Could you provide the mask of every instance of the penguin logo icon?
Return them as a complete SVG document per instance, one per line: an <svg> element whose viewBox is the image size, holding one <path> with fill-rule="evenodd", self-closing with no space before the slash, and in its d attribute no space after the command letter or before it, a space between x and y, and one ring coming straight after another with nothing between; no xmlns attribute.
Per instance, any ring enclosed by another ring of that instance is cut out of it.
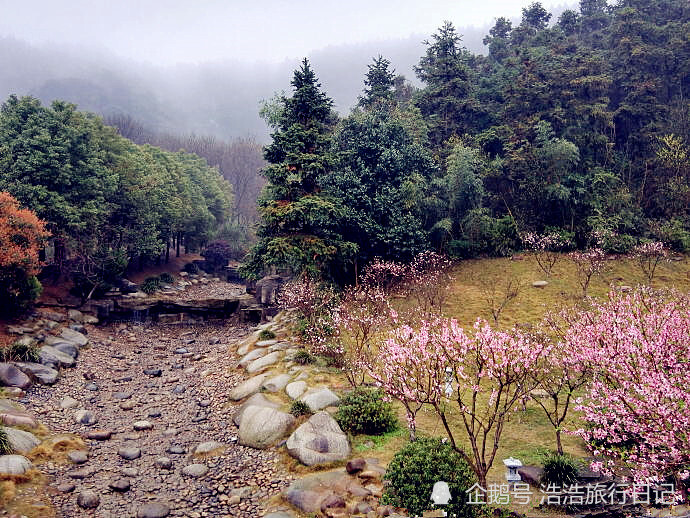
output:
<svg viewBox="0 0 690 518"><path fill-rule="evenodd" d="M448 505L451 499L450 489L448 483L443 481L438 481L434 484L431 496L431 500L434 505Z"/></svg>

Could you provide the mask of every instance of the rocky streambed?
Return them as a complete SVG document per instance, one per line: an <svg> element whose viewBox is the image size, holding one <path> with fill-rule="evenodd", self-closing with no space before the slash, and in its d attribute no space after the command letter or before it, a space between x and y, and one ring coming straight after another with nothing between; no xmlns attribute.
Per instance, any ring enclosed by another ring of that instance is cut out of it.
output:
<svg viewBox="0 0 690 518"><path fill-rule="evenodd" d="M18 447L18 455L0 457L0 474L38 470L42 476L32 498L20 491L18 499L27 499L18 509L27 516L161 517L165 516L214 517L218 516L288 518L303 514L327 516L389 516L394 510L378 504L384 469L373 459L353 459L348 439L331 416L339 402L340 385L328 386L319 366L302 366L291 360L299 348L289 340L289 315L279 314L273 321L254 327L228 321L190 325L120 323L100 326L86 314L49 311L13 330L23 339L41 338L44 373L38 367L17 365L16 374L35 381L22 389L7 389L14 399L0 399L0 415ZM287 468L292 462L316 468L343 465L347 466L298 477ZM312 409L314 416L295 419L288 411L293 400L300 399Z"/></svg>

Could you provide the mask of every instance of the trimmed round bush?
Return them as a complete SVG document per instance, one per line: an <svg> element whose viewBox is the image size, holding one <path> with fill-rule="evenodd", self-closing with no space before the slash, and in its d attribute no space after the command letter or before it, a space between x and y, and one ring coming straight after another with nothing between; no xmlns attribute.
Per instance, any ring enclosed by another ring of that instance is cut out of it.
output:
<svg viewBox="0 0 690 518"><path fill-rule="evenodd" d="M270 330L266 329L260 332L258 336L259 340L270 340L275 338L276 336L274 332Z"/></svg>
<svg viewBox="0 0 690 518"><path fill-rule="evenodd" d="M397 419L391 403L383 400L383 395L381 390L358 388L342 398L335 419L343 430L355 434L379 435L394 430L398 424Z"/></svg>
<svg viewBox="0 0 690 518"><path fill-rule="evenodd" d="M208 244L205 249L201 254L213 270L226 266L232 257L232 249L228 243L224 241L215 241Z"/></svg>
<svg viewBox="0 0 690 518"><path fill-rule="evenodd" d="M570 485L576 481L579 469L579 465L577 461L568 455L562 455L554 453L550 455L545 459L543 468L544 470L541 479L541 483L545 485L553 484L559 487Z"/></svg>
<svg viewBox="0 0 690 518"><path fill-rule="evenodd" d="M158 278L159 278L160 282L166 284L172 284L174 281L174 277L169 273L165 272L161 274L160 274Z"/></svg>
<svg viewBox="0 0 690 518"><path fill-rule="evenodd" d="M302 401L298 400L294 400L291 405L290 412L294 417L299 417L303 415L308 415L313 414L308 404Z"/></svg>
<svg viewBox="0 0 690 518"><path fill-rule="evenodd" d="M160 279L157 277L150 277L145 279L140 288L142 292L147 294L151 294L160 288Z"/></svg>
<svg viewBox="0 0 690 518"><path fill-rule="evenodd" d="M467 504L467 490L477 482L476 476L467 463L452 447L449 443L445 443L439 438L421 437L409 443L397 452L389 464L384 478L388 483L382 499L383 503L406 508L409 515L421 516L423 512L434 508L431 497L434 484L441 480L448 484L451 496L449 504L441 507L450 516L472 518L480 515L483 506Z"/></svg>
<svg viewBox="0 0 690 518"><path fill-rule="evenodd" d="M197 264L192 262L184 265L183 270L183 271L189 274L198 274L199 272L199 268Z"/></svg>
<svg viewBox="0 0 690 518"><path fill-rule="evenodd" d="M309 364L314 363L315 359L309 352L303 349L301 349L295 353L292 359L296 364L305 365Z"/></svg>

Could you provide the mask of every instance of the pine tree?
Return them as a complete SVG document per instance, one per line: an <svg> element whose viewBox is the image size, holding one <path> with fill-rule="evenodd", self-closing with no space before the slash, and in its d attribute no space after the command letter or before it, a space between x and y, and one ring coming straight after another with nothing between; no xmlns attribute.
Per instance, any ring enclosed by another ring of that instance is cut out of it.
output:
<svg viewBox="0 0 690 518"><path fill-rule="evenodd" d="M394 89L395 71L390 69L390 61L380 55L374 59L372 64L368 65L368 71L364 80L365 87L364 94L359 101L359 105L364 108L370 108L378 104L389 102L394 99Z"/></svg>
<svg viewBox="0 0 690 518"><path fill-rule="evenodd" d="M262 173L269 181L259 201L259 212L262 220L258 233L259 240L249 253L242 268L245 275L255 278L273 268L287 269L297 274L305 273L315 276L335 278L356 250L356 245L344 241L337 228L343 216L342 207L321 192L320 180L331 171L334 161L331 149L333 127L336 119L332 110L333 101L320 89L319 81L306 58L300 68L294 72L292 97L279 97L271 144L264 148L264 158L270 163Z"/></svg>

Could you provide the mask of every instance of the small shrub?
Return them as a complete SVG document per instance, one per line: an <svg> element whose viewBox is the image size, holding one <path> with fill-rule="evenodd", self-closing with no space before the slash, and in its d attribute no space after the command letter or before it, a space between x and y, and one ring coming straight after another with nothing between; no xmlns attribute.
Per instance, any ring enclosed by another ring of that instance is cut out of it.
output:
<svg viewBox="0 0 690 518"><path fill-rule="evenodd" d="M169 273L165 272L161 274L160 274L158 278L159 278L160 282L164 284L171 284L175 281L174 277Z"/></svg>
<svg viewBox="0 0 690 518"><path fill-rule="evenodd" d="M553 484L559 487L563 487L574 483L577 479L579 465L577 461L568 455L562 455L553 453L544 460L544 471L540 482L545 485Z"/></svg>
<svg viewBox="0 0 690 518"><path fill-rule="evenodd" d="M448 505L442 506L449 516L468 518L479 516L482 511L481 506L468 504L466 491L478 480L467 463L452 447L449 443L444 443L441 439L421 437L409 443L396 453L389 465L384 477L388 484L382 499L382 503L406 508L409 515L420 515L434 506L429 499L436 481L445 481L450 488L451 499Z"/></svg>
<svg viewBox="0 0 690 518"><path fill-rule="evenodd" d="M0 426L0 454L4 455L14 453L8 437L6 431L4 427Z"/></svg>
<svg viewBox="0 0 690 518"><path fill-rule="evenodd" d="M290 412L294 417L299 417L303 415L308 415L312 414L310 407L305 402L298 400L294 400L291 405Z"/></svg>
<svg viewBox="0 0 690 518"><path fill-rule="evenodd" d="M345 431L356 434L379 435L391 431L397 427L397 419L391 403L383 400L383 395L381 390L358 388L343 397L335 417L341 428Z"/></svg>
<svg viewBox="0 0 690 518"><path fill-rule="evenodd" d="M197 264L192 262L193 263L188 263L184 265L183 269L186 273L193 274L198 274L199 272L199 268Z"/></svg>
<svg viewBox="0 0 690 518"><path fill-rule="evenodd" d="M0 355L3 362L10 362L14 361L38 363L40 362L38 347L34 344L23 344L19 342L16 342L6 347L2 348Z"/></svg>
<svg viewBox="0 0 690 518"><path fill-rule="evenodd" d="M302 365L306 365L315 362L315 358L307 351L301 348L292 358L295 363Z"/></svg>
<svg viewBox="0 0 690 518"><path fill-rule="evenodd" d="M259 340L270 340L275 338L276 336L274 332L270 330L266 329L260 332L258 336Z"/></svg>
<svg viewBox="0 0 690 518"><path fill-rule="evenodd" d="M213 241L215 242L209 243L201 255L203 256L210 267L214 270L221 268L227 265L233 254L233 251L230 245L224 241Z"/></svg>
<svg viewBox="0 0 690 518"><path fill-rule="evenodd" d="M150 277L145 279L140 288L142 292L147 294L151 294L160 288L160 281L158 277Z"/></svg>

